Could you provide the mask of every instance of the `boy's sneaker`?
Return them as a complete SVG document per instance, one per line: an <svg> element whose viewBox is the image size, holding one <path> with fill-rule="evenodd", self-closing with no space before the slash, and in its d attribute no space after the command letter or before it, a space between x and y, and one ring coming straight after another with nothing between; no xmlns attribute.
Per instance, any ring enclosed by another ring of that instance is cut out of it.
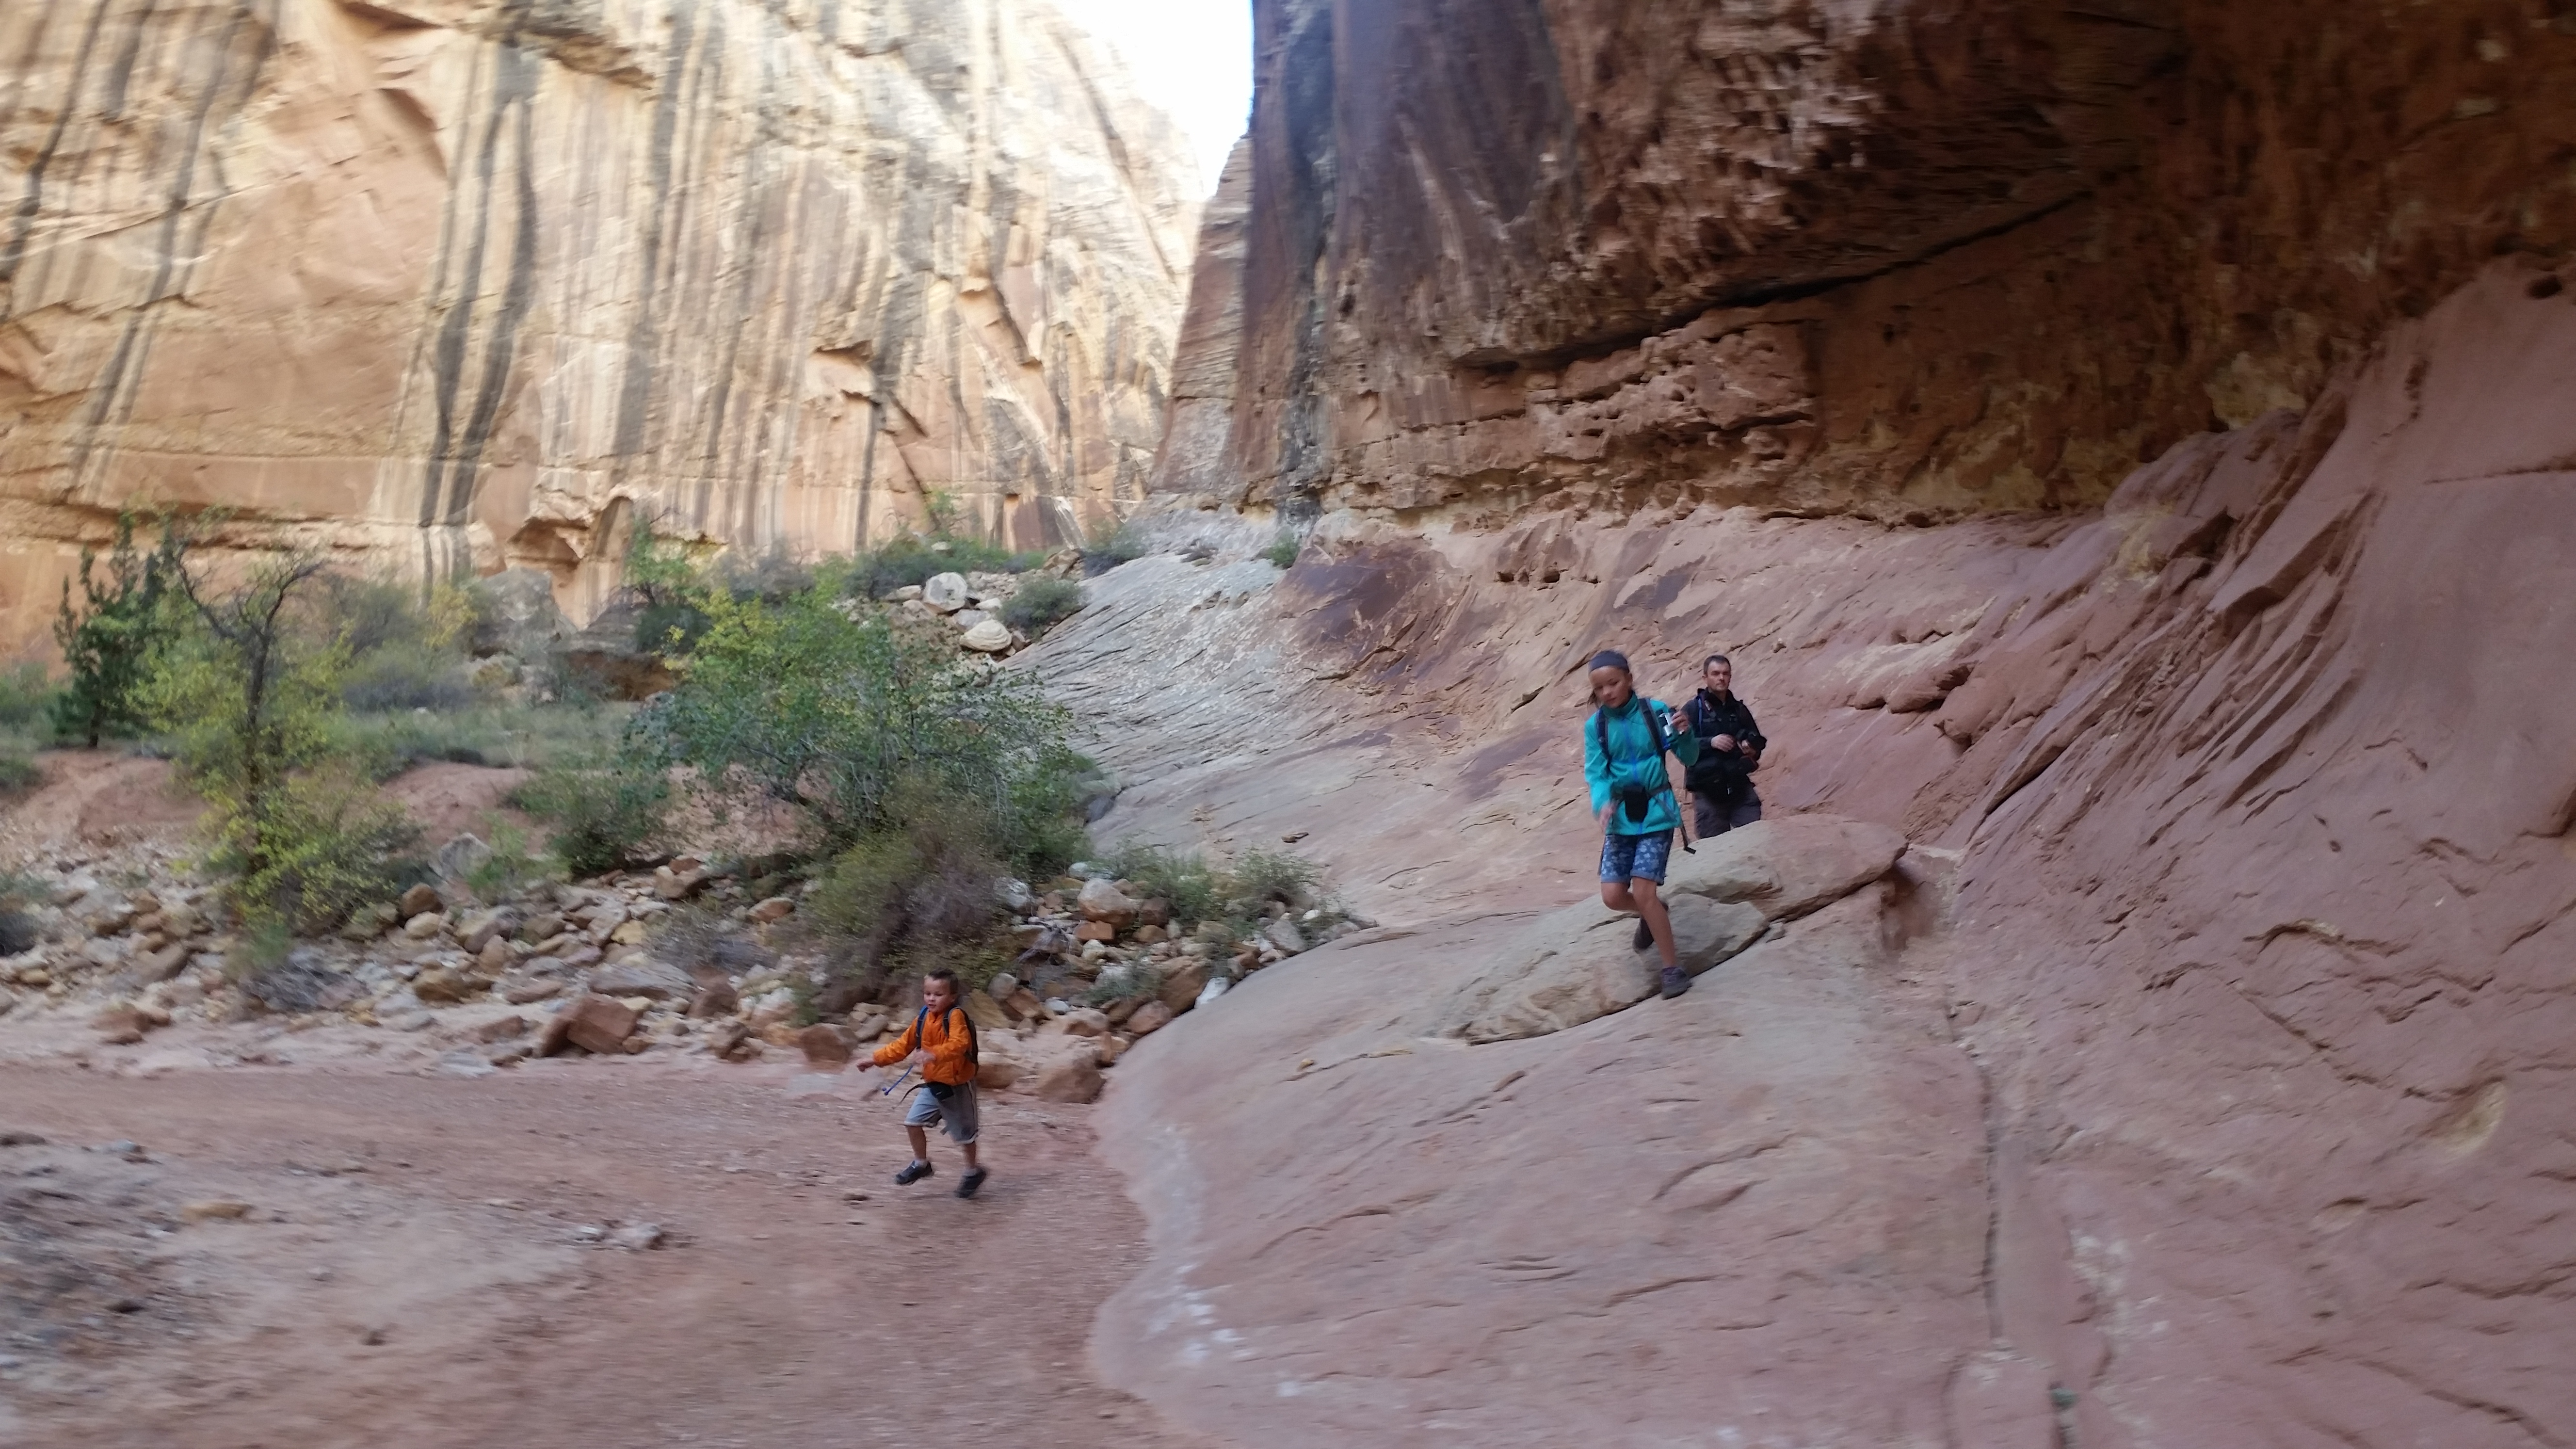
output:
<svg viewBox="0 0 2576 1449"><path fill-rule="evenodd" d="M977 1167L967 1171L954 1190L954 1196L961 1198L970 1198L976 1195L988 1176L987 1170Z"/></svg>
<svg viewBox="0 0 2576 1449"><path fill-rule="evenodd" d="M931 1163L923 1161L915 1161L899 1172L894 1179L897 1186L908 1186L916 1182L934 1175L934 1169Z"/></svg>
<svg viewBox="0 0 2576 1449"><path fill-rule="evenodd" d="M1687 991L1692 983L1691 977L1677 965L1663 968L1661 975L1661 996L1667 999L1677 997Z"/></svg>
<svg viewBox="0 0 2576 1449"><path fill-rule="evenodd" d="M1641 953L1654 947L1654 940L1651 927L1640 918L1632 934L1633 949Z"/></svg>

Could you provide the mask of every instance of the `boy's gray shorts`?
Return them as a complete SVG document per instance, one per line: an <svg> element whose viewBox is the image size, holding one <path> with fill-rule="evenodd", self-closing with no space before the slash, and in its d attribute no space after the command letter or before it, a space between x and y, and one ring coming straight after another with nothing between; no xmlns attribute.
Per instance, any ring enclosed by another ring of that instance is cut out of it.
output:
<svg viewBox="0 0 2576 1449"><path fill-rule="evenodd" d="M930 1091L927 1082L916 1088L904 1124L909 1127L939 1125L948 1138L960 1145L976 1142L978 1134L979 1118L975 1083L969 1082L955 1087L949 1098L943 1102Z"/></svg>

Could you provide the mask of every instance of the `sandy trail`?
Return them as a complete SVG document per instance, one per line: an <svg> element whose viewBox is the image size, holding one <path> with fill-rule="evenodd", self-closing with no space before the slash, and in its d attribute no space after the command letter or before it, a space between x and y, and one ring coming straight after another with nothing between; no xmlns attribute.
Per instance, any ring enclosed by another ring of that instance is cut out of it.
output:
<svg viewBox="0 0 2576 1449"><path fill-rule="evenodd" d="M0 1147L0 1269L15 1264L13 1322L0 1332L0 1440L19 1446L324 1449L342 1445L903 1445L959 1439L996 1446L1186 1445L1143 1405L1096 1383L1084 1344L1098 1303L1142 1261L1142 1219L1093 1149L1087 1108L997 1100L987 1106L986 1139L997 1173L979 1201L951 1197L958 1159L943 1143L934 1182L900 1191L887 1180L903 1155L893 1110L849 1076L827 1094L796 1098L778 1077L682 1075L615 1063L469 1080L253 1070L128 1079L61 1070L0 1069L0 1129L42 1133L51 1145ZM575 1243L578 1225L658 1222L675 1242L641 1253ZM215 1196L252 1203L247 1220L183 1223L183 1204ZM148 1162L88 1150L118 1138L142 1144Z"/></svg>

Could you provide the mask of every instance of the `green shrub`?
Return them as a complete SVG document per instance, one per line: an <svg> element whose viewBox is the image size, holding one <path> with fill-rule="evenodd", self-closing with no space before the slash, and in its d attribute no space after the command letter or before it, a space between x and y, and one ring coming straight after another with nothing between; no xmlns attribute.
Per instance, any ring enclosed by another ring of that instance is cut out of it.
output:
<svg viewBox="0 0 2576 1449"><path fill-rule="evenodd" d="M840 850L895 823L897 788L935 790L947 809L982 811L1009 861L1062 840L1047 818L1074 808L1073 783L1086 765L1066 744L1070 720L1024 672L978 670L963 663L947 641L896 628L882 613L851 621L834 607L838 590L828 582L776 606L715 596L709 602L713 622L677 685L637 715L634 743L671 764L689 766L717 797L749 797L794 807L803 813L821 850Z"/></svg>
<svg viewBox="0 0 2576 1449"><path fill-rule="evenodd" d="M28 660L0 671L0 729L26 731L51 720L56 696L61 693L48 678L43 662Z"/></svg>
<svg viewBox="0 0 2576 1449"><path fill-rule="evenodd" d="M368 712L419 709L438 711L461 709L475 701L475 691L465 676L462 656L407 643L380 648L351 661L343 688L345 701L351 709Z"/></svg>
<svg viewBox="0 0 2576 1449"><path fill-rule="evenodd" d="M329 579L318 559L289 557L257 566L241 587L221 596L205 591L181 568L173 581L194 616L182 639L159 653L146 695L154 718L169 733L182 776L208 802L212 866L230 877L228 892L246 922L309 930L327 928L391 889L418 834L400 808L378 797L347 755L343 695L351 634L323 604Z"/></svg>
<svg viewBox="0 0 2576 1449"><path fill-rule="evenodd" d="M778 547L755 557L729 552L718 556L712 568L713 584L740 599L756 598L773 604L813 588L817 570Z"/></svg>
<svg viewBox="0 0 2576 1449"><path fill-rule="evenodd" d="M16 956L32 949L41 942L41 927L32 909L48 900L50 892L41 880L15 871L0 871L0 956Z"/></svg>
<svg viewBox="0 0 2576 1449"><path fill-rule="evenodd" d="M328 768L292 776L276 790L268 811L268 854L259 870L244 869L241 857L218 856L215 865L233 868L238 877L237 893L254 917L268 916L308 934L338 927L358 908L393 898L414 870L421 832L399 805L378 795L367 781L345 768Z"/></svg>
<svg viewBox="0 0 2576 1449"><path fill-rule="evenodd" d="M349 655L342 672L342 699L350 709L367 712L425 709L442 712L472 705L477 695L467 676L470 637L478 605L472 591L446 583L428 589L389 580L327 577L320 582L319 626L336 634Z"/></svg>
<svg viewBox="0 0 2576 1449"><path fill-rule="evenodd" d="M135 514L120 513L104 576L95 573L96 553L83 547L77 573L84 607L74 609L71 579L65 581L54 632L69 672L64 688L49 701L55 731L63 739L80 741L95 749L105 735L133 733L148 725L152 709L146 697L159 654L179 637L186 623L173 589L182 578L188 541L171 521L163 520L161 541L148 555L134 546Z"/></svg>
<svg viewBox="0 0 2576 1449"><path fill-rule="evenodd" d="M1313 891L1321 875L1314 863L1288 853L1246 851L1227 866L1214 866L1198 854L1130 844L1112 853L1098 864L1109 875L1127 881L1139 898L1160 898L1169 905L1175 934L1184 934L1205 922L1220 925L1227 940L1250 938L1274 905L1288 907L1303 899L1313 900L1330 922L1348 918L1337 903Z"/></svg>
<svg viewBox="0 0 2576 1449"><path fill-rule="evenodd" d="M1082 562L1087 575L1097 575L1146 555L1148 546L1141 532L1131 523L1112 519L1096 528L1082 549Z"/></svg>
<svg viewBox="0 0 2576 1449"><path fill-rule="evenodd" d="M446 713L401 712L348 718L341 727L346 750L374 780L389 780L420 764L438 762L532 769L593 758L615 747L631 708L583 700L556 705L509 707L486 704Z"/></svg>
<svg viewBox="0 0 2576 1449"><path fill-rule="evenodd" d="M466 883L480 901L492 902L504 899L547 877L547 863L529 852L527 835L515 826L503 821L489 824L489 857L466 874Z"/></svg>
<svg viewBox="0 0 2576 1449"><path fill-rule="evenodd" d="M1270 546L1262 552L1261 556L1282 570L1291 569L1302 550L1302 539L1293 531L1283 528L1278 532Z"/></svg>
<svg viewBox="0 0 2576 1449"><path fill-rule="evenodd" d="M638 650L673 657L684 656L692 651L709 624L708 614L691 602L674 601L646 604L637 616L633 642Z"/></svg>
<svg viewBox="0 0 2576 1449"><path fill-rule="evenodd" d="M1001 606L998 612L1002 621L1016 629L1036 634L1078 611L1084 604L1084 590L1077 581L1040 576L1023 580L1013 594Z"/></svg>
<svg viewBox="0 0 2576 1449"><path fill-rule="evenodd" d="M13 798L32 790L42 782L42 772L27 752L13 744L0 743L0 799Z"/></svg>
<svg viewBox="0 0 2576 1449"><path fill-rule="evenodd" d="M662 771L622 761L562 764L543 769L513 792L510 803L555 827L548 851L565 871L576 877L599 875L637 861L664 831L672 795L669 779Z"/></svg>
<svg viewBox="0 0 2576 1449"><path fill-rule="evenodd" d="M1173 922L1184 925L1223 917L1229 893L1227 881L1199 855L1131 844L1120 848L1099 864L1112 877L1129 881L1141 898L1160 898L1169 905Z"/></svg>
<svg viewBox="0 0 2576 1449"><path fill-rule="evenodd" d="M996 545L975 540L904 538L863 553L850 561L844 577L847 592L854 597L882 598L899 588L919 585L938 573L949 572L1023 573L1043 562L1044 554L1011 552Z"/></svg>
<svg viewBox="0 0 2576 1449"><path fill-rule="evenodd" d="M1318 883L1321 871L1311 862L1290 853L1249 850L1234 858L1229 871L1234 901L1255 905L1271 901L1286 903L1297 899L1301 891Z"/></svg>
<svg viewBox="0 0 2576 1449"><path fill-rule="evenodd" d="M934 785L910 780L900 787L885 824L841 851L805 898L803 914L809 933L827 948L826 979L812 1006L819 1015L839 1015L860 1001L879 1000L904 973L941 967L959 971L963 986L981 985L1009 956L1001 940L1006 919L996 891L1004 870L991 818L971 806L962 807Z"/></svg>

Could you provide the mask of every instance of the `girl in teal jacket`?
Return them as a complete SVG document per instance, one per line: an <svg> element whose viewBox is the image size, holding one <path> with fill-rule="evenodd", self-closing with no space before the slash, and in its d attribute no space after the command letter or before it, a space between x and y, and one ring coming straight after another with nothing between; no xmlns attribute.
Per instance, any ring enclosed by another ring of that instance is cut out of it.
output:
<svg viewBox="0 0 2576 1449"><path fill-rule="evenodd" d="M1659 896L1675 831L1682 826L1679 806L1664 759L1668 752L1686 767L1698 758L1698 741L1668 705L1636 695L1628 659L1617 651L1603 651L1591 660L1589 677L1596 706L1584 729L1585 770L1593 810L1605 834L1599 870L1603 903L1616 911L1633 911L1641 918L1634 941L1637 950L1656 947L1662 960L1661 993L1669 999L1688 990L1690 978L1680 967L1668 911Z"/></svg>

